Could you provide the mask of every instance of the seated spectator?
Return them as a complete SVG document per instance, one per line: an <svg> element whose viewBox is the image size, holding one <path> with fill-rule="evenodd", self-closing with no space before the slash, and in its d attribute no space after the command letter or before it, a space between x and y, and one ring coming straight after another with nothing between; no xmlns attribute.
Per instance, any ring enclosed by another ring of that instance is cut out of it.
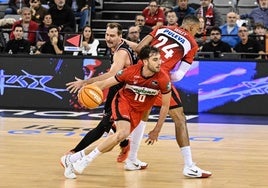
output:
<svg viewBox="0 0 268 188"><path fill-rule="evenodd" d="M30 53L30 47L31 45L29 41L24 39L23 36L23 26L19 24L15 25L12 32L14 37L14 38L8 41L7 43L4 51L11 54L28 53Z"/></svg>
<svg viewBox="0 0 268 188"><path fill-rule="evenodd" d="M260 45L261 49L261 51L265 52L266 50L265 43L265 39L267 31L265 27L262 23L256 23L253 28L254 30L252 31L254 31L253 35L249 36L252 38L257 41Z"/></svg>
<svg viewBox="0 0 268 188"><path fill-rule="evenodd" d="M214 52L214 57L219 58L221 54L221 53L226 52L232 52L231 47L226 43L221 40L221 29L218 27L212 27L210 31L210 42L204 44L201 50L203 52Z"/></svg>
<svg viewBox="0 0 268 188"><path fill-rule="evenodd" d="M48 30L49 28L52 24L52 19L50 14L48 13L47 12L44 16L42 23L39 25L36 35L36 42L37 40L36 45L37 49L41 49L39 48L47 41L49 41Z"/></svg>
<svg viewBox="0 0 268 188"><path fill-rule="evenodd" d="M166 18L165 16L166 20L166 25L169 26L176 26L179 24L177 22L178 18L176 14L173 10L169 11L165 13Z"/></svg>
<svg viewBox="0 0 268 188"><path fill-rule="evenodd" d="M52 17L53 25L55 25L57 26L59 31L62 32L75 32L76 30L76 25L75 18L74 14L72 10L65 2L65 0L54 0L55 4L51 5L51 6L48 11L51 15Z"/></svg>
<svg viewBox="0 0 268 188"><path fill-rule="evenodd" d="M63 42L60 38L59 40L59 34L58 27L54 25L53 25L49 27L48 31L48 35L50 40L46 42L41 46L40 50L38 50L37 49L36 54L41 54L39 53L46 54L63 54L64 47L63 46Z"/></svg>
<svg viewBox="0 0 268 188"><path fill-rule="evenodd" d="M261 49L260 45L257 41L250 38L249 37L249 33L247 27L243 26L242 25L239 29L238 34L241 40L234 48L235 52L252 53L257 53L261 54L264 53ZM261 57L258 55L250 54L246 54L241 56L243 58L257 58Z"/></svg>
<svg viewBox="0 0 268 188"><path fill-rule="evenodd" d="M211 27L215 26L219 26L223 24L223 22L221 16L222 16L220 12L215 8L212 2L212 0L204 0L200 1L200 8L197 9L195 14L196 14L197 17L203 17L205 20L205 29L208 31Z"/></svg>
<svg viewBox="0 0 268 188"><path fill-rule="evenodd" d="M145 17L143 15L139 14L140 15L136 15L135 20L135 25L140 27L140 40L141 40L148 34L152 31L152 28L148 26L145 25Z"/></svg>
<svg viewBox="0 0 268 188"><path fill-rule="evenodd" d="M23 7L21 10L21 20L15 22L12 27L12 30L14 30L15 26L18 24L23 26L24 35L23 38L28 40L31 44L33 46L35 46L36 42L36 32L38 28L38 24L35 22L31 20L31 9L28 7ZM14 36L13 32L11 32L10 37L11 40L14 39Z"/></svg>
<svg viewBox="0 0 268 188"><path fill-rule="evenodd" d="M220 27L223 37L222 35L222 41L223 41L227 43L232 47L230 48L234 48L236 44L240 42L240 38L237 36L239 27L237 24L238 15L234 12L229 12L226 17L226 24L225 24L221 26Z"/></svg>
<svg viewBox="0 0 268 188"><path fill-rule="evenodd" d="M32 20L39 24L39 26L42 22L44 17L48 10L41 5L41 1L39 0L30 0L30 6L32 14Z"/></svg>
<svg viewBox="0 0 268 188"><path fill-rule="evenodd" d="M200 25L199 29L196 34L195 37L195 39L199 47L199 52L200 50L205 43L208 42L207 35L206 31L205 26L204 18L200 17L199 19L200 23Z"/></svg>
<svg viewBox="0 0 268 188"><path fill-rule="evenodd" d="M89 14L90 14L89 10L90 4L90 0L67 0L67 4L71 7L76 17L80 17L78 28L78 31L82 31L84 27L89 21Z"/></svg>
<svg viewBox="0 0 268 188"><path fill-rule="evenodd" d="M149 6L145 8L142 12L142 14L145 18L145 25L152 27L153 30L155 27L159 27L163 25L165 20L164 11L161 9L157 0L150 0L149 5Z"/></svg>
<svg viewBox="0 0 268 188"><path fill-rule="evenodd" d="M21 11L22 7L29 7L29 0L9 0L8 7L5 11L5 14L19 14L17 15L21 14Z"/></svg>
<svg viewBox="0 0 268 188"><path fill-rule="evenodd" d="M133 26L133 25L129 27L128 30L127 34L126 39L133 42L138 43L140 42L140 30L139 26Z"/></svg>
<svg viewBox="0 0 268 188"><path fill-rule="evenodd" d="M258 0L259 7L253 9L249 14L245 14L241 15L240 16L241 19L245 19L249 18L253 20L253 26L256 23L262 23L267 29L268 27L268 1L266 0Z"/></svg>
<svg viewBox="0 0 268 188"><path fill-rule="evenodd" d="M94 38L94 35L90 26L87 25L86 27L85 25L82 31L83 38L82 45L83 50L82 51L83 55L87 55L96 56L98 55L98 50L99 40Z"/></svg>
<svg viewBox="0 0 268 188"><path fill-rule="evenodd" d="M189 6L188 3L190 1L186 0L177 0L177 6L173 8L173 9L176 14L178 18L178 21L177 22L179 26L181 25L183 20L186 15L194 15L195 13L195 9Z"/></svg>

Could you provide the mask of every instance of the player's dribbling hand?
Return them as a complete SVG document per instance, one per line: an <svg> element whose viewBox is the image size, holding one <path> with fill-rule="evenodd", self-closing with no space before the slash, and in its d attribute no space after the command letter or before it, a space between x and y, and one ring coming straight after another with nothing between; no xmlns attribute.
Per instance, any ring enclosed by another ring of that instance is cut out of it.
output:
<svg viewBox="0 0 268 188"><path fill-rule="evenodd" d="M70 93L76 93L84 84L83 80L80 79L76 77L75 78L76 81L70 82L66 84L67 88L67 91L68 89Z"/></svg>

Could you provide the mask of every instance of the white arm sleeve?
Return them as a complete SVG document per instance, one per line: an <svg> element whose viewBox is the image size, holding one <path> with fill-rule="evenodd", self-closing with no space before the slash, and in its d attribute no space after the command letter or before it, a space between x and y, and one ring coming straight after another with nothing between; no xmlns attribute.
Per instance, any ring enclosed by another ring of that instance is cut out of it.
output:
<svg viewBox="0 0 268 188"><path fill-rule="evenodd" d="M184 76L190 68L191 66L192 65L184 61L182 61L179 66L177 70L173 72L171 72L171 81L173 82L180 81Z"/></svg>

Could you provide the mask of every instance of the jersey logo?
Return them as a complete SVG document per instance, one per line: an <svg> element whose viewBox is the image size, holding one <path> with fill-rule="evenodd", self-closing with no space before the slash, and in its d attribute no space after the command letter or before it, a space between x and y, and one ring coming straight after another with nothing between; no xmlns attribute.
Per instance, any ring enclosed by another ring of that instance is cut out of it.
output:
<svg viewBox="0 0 268 188"><path fill-rule="evenodd" d="M152 84L153 86L157 86L158 84L158 82L154 80L153 79Z"/></svg>
<svg viewBox="0 0 268 188"><path fill-rule="evenodd" d="M118 77L119 76L123 74L123 70L119 70L117 73Z"/></svg>
<svg viewBox="0 0 268 188"><path fill-rule="evenodd" d="M143 87L135 85L126 84L125 87L126 89L130 89L131 90L135 93L137 93L141 95L158 95L159 91L160 90L144 87Z"/></svg>
<svg viewBox="0 0 268 188"><path fill-rule="evenodd" d="M168 92L170 89L171 91L171 82L168 82L167 87Z"/></svg>

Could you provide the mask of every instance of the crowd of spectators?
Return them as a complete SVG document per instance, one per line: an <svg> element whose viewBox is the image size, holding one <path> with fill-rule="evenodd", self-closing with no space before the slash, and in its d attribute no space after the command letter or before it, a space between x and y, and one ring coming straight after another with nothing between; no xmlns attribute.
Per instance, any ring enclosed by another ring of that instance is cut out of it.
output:
<svg viewBox="0 0 268 188"><path fill-rule="evenodd" d="M213 0L199 0L199 6L191 6L188 0L178 0L174 1L175 5L171 7L165 6L157 0L149 0L147 5L135 18L132 25L128 28L125 38L134 42L139 42L149 33L155 28L165 25L171 26L175 25L180 26L184 17L188 15L196 15L200 21L200 27L198 32L195 37L199 47L199 52L213 52L215 58L221 57L221 53L229 52L232 53L255 53L255 55L245 55L244 58L259 58L266 57L257 55L267 53L267 46L266 41L268 21L268 0L258 0L258 7L247 14L240 15L233 11L228 12L224 21L223 16L213 3ZM90 22L89 17L92 0L50 0L48 6L41 6L44 4L43 0L28 0L22 1L10 0L9 7L6 11L6 14L21 14L21 20L14 22L10 34L9 40L17 40L15 36L17 25L22 26L22 35L30 44L36 50L36 54L45 53L43 45L49 45L49 53L56 54L61 54L65 52L62 45L63 36L60 33L81 33L83 40L81 47L81 54L98 55L98 50L99 40L94 38L93 29L87 25ZM252 19L251 25L245 25L246 22L241 22L241 19ZM53 30L53 38L50 32L51 27L58 31ZM14 53L19 53L22 51L14 49ZM6 53L11 50L3 49ZM58 45L58 51L54 44ZM76 18L79 18L79 22L77 22ZM55 36L59 39L56 41Z"/></svg>

